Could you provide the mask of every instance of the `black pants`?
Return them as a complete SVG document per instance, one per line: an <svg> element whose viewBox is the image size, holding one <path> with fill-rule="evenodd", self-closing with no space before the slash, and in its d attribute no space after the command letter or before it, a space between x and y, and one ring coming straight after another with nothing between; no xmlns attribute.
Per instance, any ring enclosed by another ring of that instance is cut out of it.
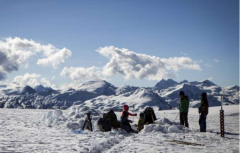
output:
<svg viewBox="0 0 245 153"><path fill-rule="evenodd" d="M206 120L207 114L201 114L199 119L200 131L201 132L206 132Z"/></svg>
<svg viewBox="0 0 245 153"><path fill-rule="evenodd" d="M189 127L188 122L188 112L180 112L180 124L185 126L188 127Z"/></svg>

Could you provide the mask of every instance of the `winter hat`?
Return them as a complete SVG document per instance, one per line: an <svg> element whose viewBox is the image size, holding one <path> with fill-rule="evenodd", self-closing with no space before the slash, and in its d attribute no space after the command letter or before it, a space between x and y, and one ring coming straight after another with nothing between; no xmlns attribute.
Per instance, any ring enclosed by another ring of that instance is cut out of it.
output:
<svg viewBox="0 0 245 153"><path fill-rule="evenodd" d="M183 95L184 96L185 95L183 91L181 91L180 90L179 95Z"/></svg>

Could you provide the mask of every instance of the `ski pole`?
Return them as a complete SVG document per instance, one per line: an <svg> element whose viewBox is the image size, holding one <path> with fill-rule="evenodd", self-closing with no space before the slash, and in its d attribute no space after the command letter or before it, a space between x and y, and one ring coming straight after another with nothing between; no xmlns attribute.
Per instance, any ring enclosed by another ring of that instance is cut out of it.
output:
<svg viewBox="0 0 245 153"><path fill-rule="evenodd" d="M178 113L174 121L176 121L176 120L179 115L179 113Z"/></svg>

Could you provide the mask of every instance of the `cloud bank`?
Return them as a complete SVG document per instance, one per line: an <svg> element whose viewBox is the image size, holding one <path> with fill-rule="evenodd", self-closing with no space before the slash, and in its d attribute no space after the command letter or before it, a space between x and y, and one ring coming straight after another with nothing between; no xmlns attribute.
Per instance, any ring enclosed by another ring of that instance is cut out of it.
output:
<svg viewBox="0 0 245 153"><path fill-rule="evenodd" d="M86 68L82 67L69 67L71 68L64 67L64 68L60 74L62 76L67 77L72 80L74 81L79 80L83 80L99 78L103 77L101 75L101 73L100 68L93 66L91 67Z"/></svg>
<svg viewBox="0 0 245 153"><path fill-rule="evenodd" d="M182 69L201 70L200 66L194 62L191 58L187 57L181 57L161 58L159 57L136 53L127 49L124 48L120 49L113 46L108 46L110 47L105 46L107 47L100 48L96 51L98 52L109 59L109 61L103 68L103 75L110 76L118 74L122 74L125 78L126 79L139 79L146 78L150 80L158 80L172 78L176 77L175 73Z"/></svg>
<svg viewBox="0 0 245 153"><path fill-rule="evenodd" d="M49 44L47 45L43 45L32 40L22 39L18 37L12 38L10 37L3 40L0 40L0 80L6 78L7 74L13 71L18 71L19 67L23 65L27 66L28 64L28 60L33 56L39 54L37 53L42 53L43 58L39 59L38 59L37 63L38 65L47 66L51 66L55 69L61 64L65 62L65 59L71 56L71 51L65 48L61 49L56 49L53 45Z"/></svg>
<svg viewBox="0 0 245 153"><path fill-rule="evenodd" d="M61 76L65 76L72 80L85 80L85 79L104 76L105 77L111 76L119 74L123 75L125 79L141 79L146 78L150 80L158 80L171 78L175 78L178 71L182 69L201 70L201 67L194 61L188 57L179 57L163 58L142 54L137 53L124 48L117 48L113 46L107 46L98 49L97 52L103 56L108 58L109 62L104 66L100 68L96 67L91 67L87 68L81 67L71 67L69 68L65 67L61 73Z"/></svg>
<svg viewBox="0 0 245 153"><path fill-rule="evenodd" d="M27 85L32 87L36 87L36 86L41 84L42 85L48 87L53 87L51 88L56 89L56 86L50 82L50 81L43 77L42 78L40 74L33 73L31 74L29 73L27 73L23 75L16 76L13 80L9 85L9 86L16 87L25 87Z"/></svg>

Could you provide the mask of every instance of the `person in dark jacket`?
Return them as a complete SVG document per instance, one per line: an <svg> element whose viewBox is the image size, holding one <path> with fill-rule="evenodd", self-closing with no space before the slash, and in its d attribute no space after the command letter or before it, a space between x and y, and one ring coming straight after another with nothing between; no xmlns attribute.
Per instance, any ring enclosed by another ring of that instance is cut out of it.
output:
<svg viewBox="0 0 245 153"><path fill-rule="evenodd" d="M132 114L128 112L129 107L127 106L129 105L124 105L124 109L122 113L121 120L121 129L123 129L129 133L130 132L134 133L138 133L138 132L132 129L130 123L134 122L133 121L129 120L128 119L129 114L131 116L137 116L137 114Z"/></svg>
<svg viewBox="0 0 245 153"><path fill-rule="evenodd" d="M201 114L199 119L200 131L201 132L206 132L206 120L208 113L209 104L207 99L207 95L204 91L201 95L201 103L199 109L198 107L199 113L200 114Z"/></svg>
<svg viewBox="0 0 245 153"><path fill-rule="evenodd" d="M185 93L182 91L181 90L179 94L180 98L179 108L180 114L180 124L183 125L188 128L189 127L188 122L188 115L189 105L189 101L188 96L185 96Z"/></svg>

